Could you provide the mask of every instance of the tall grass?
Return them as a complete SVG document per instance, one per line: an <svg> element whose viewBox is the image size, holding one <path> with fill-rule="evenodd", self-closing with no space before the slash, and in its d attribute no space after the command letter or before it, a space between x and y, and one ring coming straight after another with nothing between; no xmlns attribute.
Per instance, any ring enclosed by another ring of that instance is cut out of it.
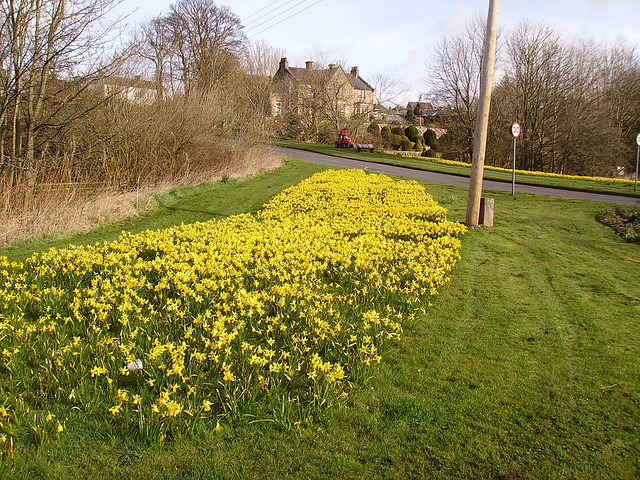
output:
<svg viewBox="0 0 640 480"><path fill-rule="evenodd" d="M39 173L36 188L29 203L25 203L29 186L23 182L10 184L10 179L0 175L0 246L6 246L30 238L87 231L99 225L123 218L155 205L156 197L172 188L238 177L270 170L280 165L281 160L258 146L232 145L218 139L205 137L193 142L185 151L171 162L164 164L158 159L141 169L114 161L94 166L85 172L72 173L76 164L70 154L61 159L55 169L44 169Z"/></svg>
<svg viewBox="0 0 640 480"><path fill-rule="evenodd" d="M60 105L60 117L38 130L37 145L27 152L19 128L12 134L5 129L1 130L2 156L0 163L0 243L4 245L35 235L44 235L57 231L63 225L68 230L83 229L85 225L93 225L93 217L117 218L130 212L129 201L133 193L138 207L147 193L177 186L194 184L261 171L280 165L278 159L255 149L267 133L264 114L257 112L251 115L236 106L239 98L225 90L191 97L156 98L152 103L128 101L118 94L105 98L103 94L87 89L71 103Z"/></svg>

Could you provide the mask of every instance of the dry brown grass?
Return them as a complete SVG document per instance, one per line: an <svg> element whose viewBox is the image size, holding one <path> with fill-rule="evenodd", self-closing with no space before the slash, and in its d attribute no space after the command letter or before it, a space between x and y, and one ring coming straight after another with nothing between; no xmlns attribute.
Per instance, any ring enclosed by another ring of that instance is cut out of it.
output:
<svg viewBox="0 0 640 480"><path fill-rule="evenodd" d="M12 203L8 192L4 192L4 210L0 211L0 246L7 246L17 242L40 237L65 235L78 232L85 232L104 224L124 218L154 207L158 196L176 187L218 181L224 177L237 178L278 168L282 160L260 145L248 147L229 144L221 145L220 141L207 140L195 143L188 151L179 173L169 171L167 177L156 177L152 183L140 185L133 191L116 191L97 183L93 184L50 183L41 185L31 209L21 212L9 207ZM14 191L13 196L21 193Z"/></svg>

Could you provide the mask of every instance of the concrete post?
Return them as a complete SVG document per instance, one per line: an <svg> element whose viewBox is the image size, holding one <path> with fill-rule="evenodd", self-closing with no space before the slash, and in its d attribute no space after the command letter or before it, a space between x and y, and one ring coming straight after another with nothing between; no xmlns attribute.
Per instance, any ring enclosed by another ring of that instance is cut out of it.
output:
<svg viewBox="0 0 640 480"><path fill-rule="evenodd" d="M493 227L494 223L494 209L495 199L491 198L486 198L482 197L480 203L479 222L481 226L488 227Z"/></svg>

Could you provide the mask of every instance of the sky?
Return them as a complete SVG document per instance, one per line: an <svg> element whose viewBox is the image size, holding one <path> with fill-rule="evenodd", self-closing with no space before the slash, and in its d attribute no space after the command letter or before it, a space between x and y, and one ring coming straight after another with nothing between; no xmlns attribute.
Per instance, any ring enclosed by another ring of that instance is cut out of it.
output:
<svg viewBox="0 0 640 480"><path fill-rule="evenodd" d="M322 60L326 63L339 63L348 68L358 65L360 74L366 80L379 73L393 76L405 84L408 90L399 103L417 99L421 93L428 93L427 78L432 49L443 36L457 33L469 21L478 16L486 20L490 0L460 0L403 2L396 4L394 0L217 0L215 4L228 6L240 19L250 40L265 42L282 52L288 58L290 66L304 66L306 60ZM611 45L624 39L627 43L640 49L640 2L636 0L551 0L529 1L504 0L500 2L499 27L508 31L524 19L554 27L566 42L581 38L588 38ZM166 12L176 0L123 0L117 10L126 15L128 25L133 26Z"/></svg>

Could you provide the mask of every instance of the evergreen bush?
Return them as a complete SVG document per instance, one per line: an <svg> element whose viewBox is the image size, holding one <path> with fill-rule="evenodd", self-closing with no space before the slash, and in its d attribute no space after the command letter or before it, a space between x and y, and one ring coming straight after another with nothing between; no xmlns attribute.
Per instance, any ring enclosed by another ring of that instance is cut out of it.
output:
<svg viewBox="0 0 640 480"><path fill-rule="evenodd" d="M415 126L410 126L406 128L405 127L404 132L405 136L410 140L415 143L418 139L420 135L419 132L418 128Z"/></svg>

